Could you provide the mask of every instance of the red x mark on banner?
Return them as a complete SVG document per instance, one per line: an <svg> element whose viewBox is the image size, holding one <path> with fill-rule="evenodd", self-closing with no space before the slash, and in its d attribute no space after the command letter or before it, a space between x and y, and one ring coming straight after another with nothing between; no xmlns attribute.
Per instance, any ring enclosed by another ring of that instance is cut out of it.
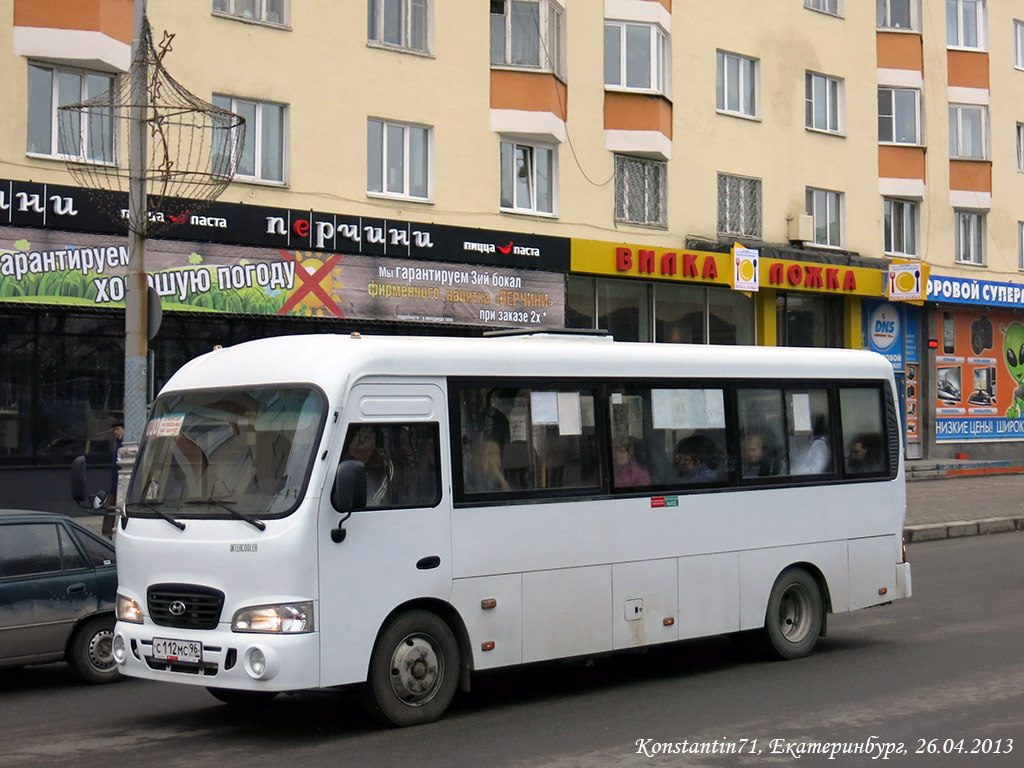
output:
<svg viewBox="0 0 1024 768"><path fill-rule="evenodd" d="M320 283L329 276L333 269L342 258L340 254L331 255L314 274L308 273L292 253L284 250L279 250L280 254L286 259L296 263L295 275L298 279L293 293L287 300L278 312L279 315L285 315L303 299L306 295L311 293L316 295L327 309L338 317L344 317L343 313Z"/></svg>

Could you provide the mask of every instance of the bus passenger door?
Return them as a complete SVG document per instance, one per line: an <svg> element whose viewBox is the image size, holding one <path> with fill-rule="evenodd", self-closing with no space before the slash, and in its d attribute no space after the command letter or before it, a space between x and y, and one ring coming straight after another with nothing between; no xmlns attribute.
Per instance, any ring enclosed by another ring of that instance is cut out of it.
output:
<svg viewBox="0 0 1024 768"><path fill-rule="evenodd" d="M390 612L401 604L422 597L447 601L451 592L450 489L442 478L448 477L446 444L448 429L442 388L432 384L363 384L353 388L346 405L339 437L329 456L332 468L321 499L318 532L320 595L317 623L321 639L321 686L364 681L375 636ZM367 508L353 512L346 520L333 507L330 493L336 466L344 459L357 459L365 464L367 481ZM343 524L344 540L335 543L331 533Z"/></svg>

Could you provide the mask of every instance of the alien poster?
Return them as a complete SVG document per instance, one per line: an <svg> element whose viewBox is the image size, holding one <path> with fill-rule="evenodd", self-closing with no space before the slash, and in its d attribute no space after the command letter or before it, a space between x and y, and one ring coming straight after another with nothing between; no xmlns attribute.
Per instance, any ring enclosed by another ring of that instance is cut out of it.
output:
<svg viewBox="0 0 1024 768"><path fill-rule="evenodd" d="M1024 440L1024 317L1020 314L979 309L963 310L946 307L938 310L937 322L939 336L935 359L936 437L938 441Z"/></svg>

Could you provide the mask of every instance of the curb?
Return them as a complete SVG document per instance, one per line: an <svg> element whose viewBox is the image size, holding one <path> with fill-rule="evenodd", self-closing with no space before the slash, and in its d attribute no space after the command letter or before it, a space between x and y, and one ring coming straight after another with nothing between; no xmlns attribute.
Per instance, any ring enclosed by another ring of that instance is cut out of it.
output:
<svg viewBox="0 0 1024 768"><path fill-rule="evenodd" d="M1024 517L997 517L971 521L955 521L947 523L914 525L906 526L904 530L904 538L907 543L998 533L1024 531Z"/></svg>

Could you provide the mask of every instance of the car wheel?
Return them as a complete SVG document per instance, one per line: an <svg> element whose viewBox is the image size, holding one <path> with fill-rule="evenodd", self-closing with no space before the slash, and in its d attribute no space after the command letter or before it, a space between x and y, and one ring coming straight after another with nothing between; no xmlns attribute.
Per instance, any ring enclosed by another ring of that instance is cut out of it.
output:
<svg viewBox="0 0 1024 768"><path fill-rule="evenodd" d="M459 656L457 643L449 626L439 617L429 612L417 610L402 614L387 624L379 637L372 654L366 688L367 709L378 719L397 726L419 725L435 721L445 712L454 695L459 675Z"/></svg>
<svg viewBox="0 0 1024 768"><path fill-rule="evenodd" d="M240 707L255 707L267 704L279 694L275 691L256 691L209 687L208 691L215 699L229 705Z"/></svg>
<svg viewBox="0 0 1024 768"><path fill-rule="evenodd" d="M69 647L67 660L75 674L86 683L93 684L109 683L119 679L120 675L112 651L115 619L112 615L93 618L85 622L76 630Z"/></svg>
<svg viewBox="0 0 1024 768"><path fill-rule="evenodd" d="M770 595L766 612L764 636L768 650L774 655L783 659L795 659L808 655L815 646L822 627L823 615L823 600L817 581L803 568L792 568L782 573L775 582Z"/></svg>

